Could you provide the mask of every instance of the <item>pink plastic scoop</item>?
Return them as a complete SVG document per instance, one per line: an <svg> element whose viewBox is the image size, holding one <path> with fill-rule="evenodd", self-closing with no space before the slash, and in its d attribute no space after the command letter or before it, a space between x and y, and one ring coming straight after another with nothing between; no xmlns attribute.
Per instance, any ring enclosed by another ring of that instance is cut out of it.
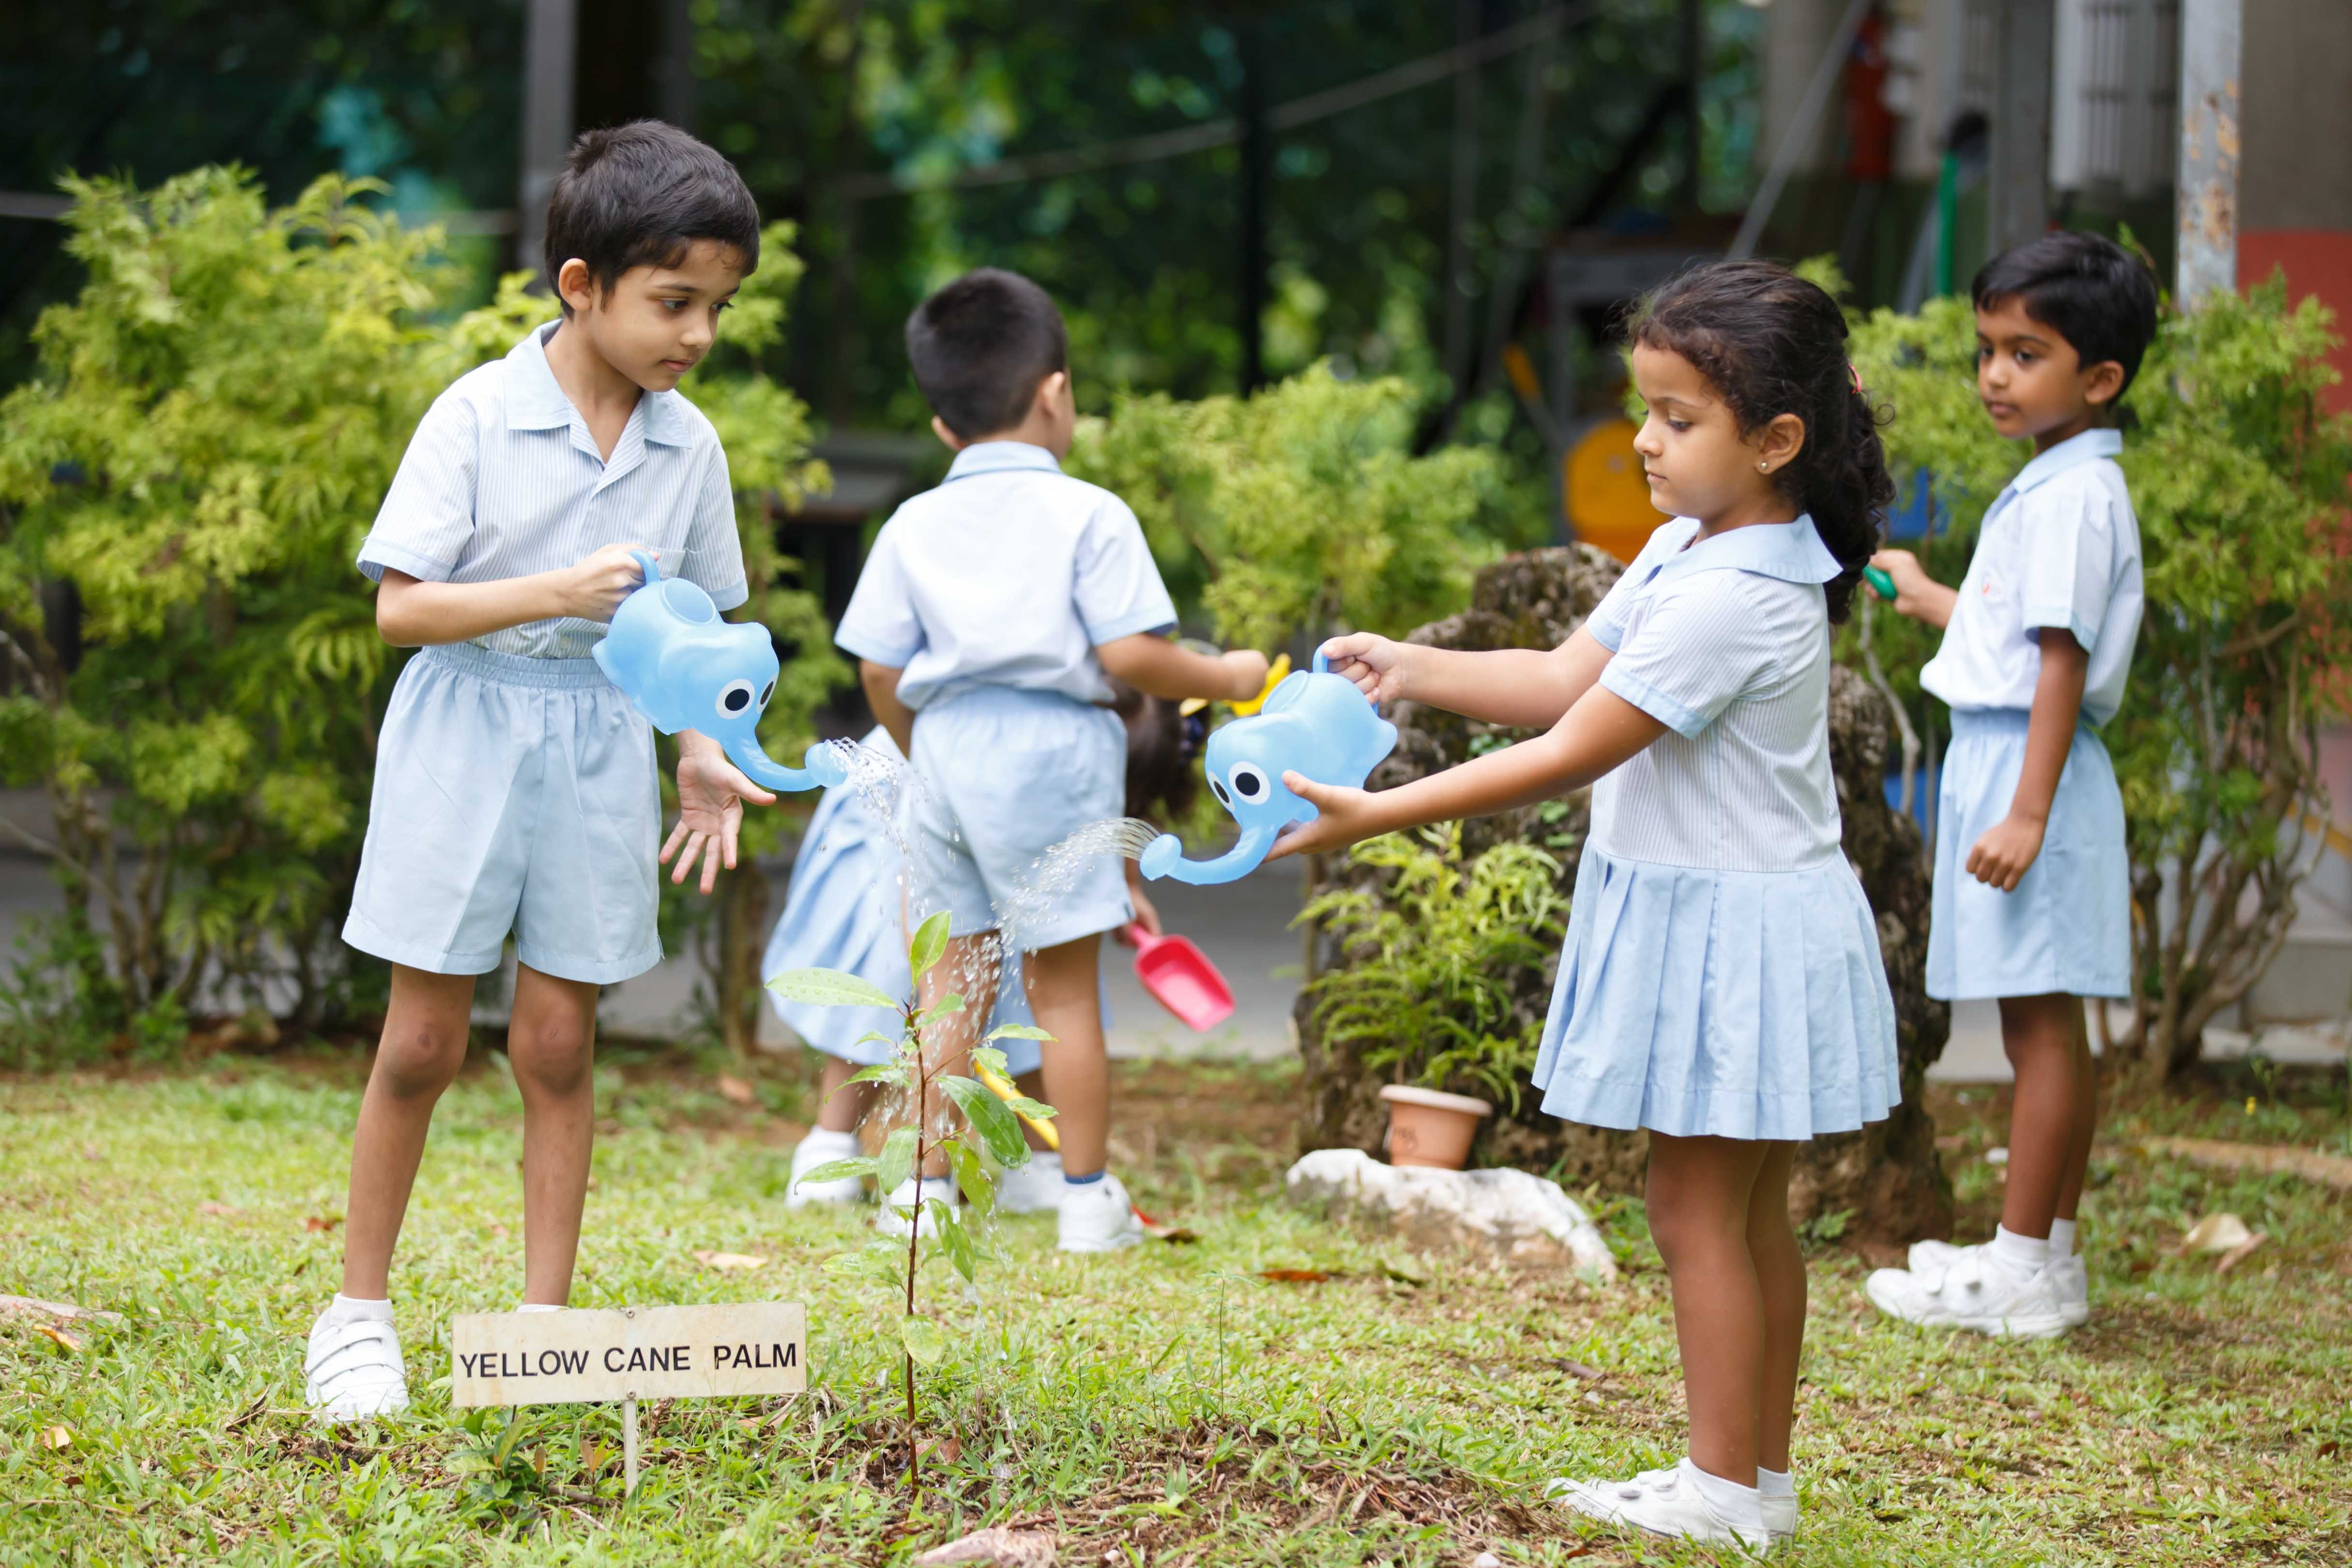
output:
<svg viewBox="0 0 2352 1568"><path fill-rule="evenodd" d="M1233 994L1220 972L1192 942L1180 936L1152 936L1132 922L1118 932L1118 939L1137 948L1134 970L1140 986L1194 1031L1206 1032L1228 1018L1236 1010Z"/></svg>

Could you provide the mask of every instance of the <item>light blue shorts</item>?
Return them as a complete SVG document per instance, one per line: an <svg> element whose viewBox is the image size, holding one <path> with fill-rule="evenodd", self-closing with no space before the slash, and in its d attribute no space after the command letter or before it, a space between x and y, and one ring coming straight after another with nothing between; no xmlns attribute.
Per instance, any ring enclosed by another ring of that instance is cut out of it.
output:
<svg viewBox="0 0 2352 1568"><path fill-rule="evenodd" d="M554 977L597 984L618 983L653 967L662 956L656 928L656 852L661 816L651 727L591 659L521 658L464 643L426 648L412 658L398 678L379 740L367 832L344 940L361 951L411 967L446 974L482 974L497 968L510 931L521 963Z"/></svg>
<svg viewBox="0 0 2352 1568"><path fill-rule="evenodd" d="M1054 694L984 685L919 710L913 729L913 761L920 788L909 791L906 811L913 901L919 916L945 907L958 934L1011 927L1023 950L1034 951L1119 927L1133 916L1121 862L1109 852L1090 857L1046 883L1039 879L1037 862L1046 851L1083 826L1123 814L1127 737L1118 715Z"/></svg>
<svg viewBox="0 0 2352 1568"><path fill-rule="evenodd" d="M2121 998L2130 994L2130 899L2123 804L2107 752L2094 730L2077 727L2053 800L2042 850L2013 892L2002 893L1969 875L1965 862L1980 835L2007 817L2022 768L2029 713L2007 710L1953 710L1953 737L1940 781L1930 933L1925 982L1928 995L1942 999L1992 998L2054 994Z"/></svg>
<svg viewBox="0 0 2352 1568"><path fill-rule="evenodd" d="M762 971L769 978L790 968L827 967L856 974L901 999L912 994L904 926L902 859L897 845L855 789L846 786L824 791L807 826L793 866L786 903L767 948ZM891 1059L895 1047L887 1041L862 1039L869 1033L898 1034L900 1019L879 1008L824 1007L788 1000L770 991L775 1012L809 1047L858 1065L877 1065ZM1034 1024L1014 968L1005 967L992 1024ZM1034 1071L1042 1059L1035 1040L1009 1039L998 1042L1015 1075Z"/></svg>

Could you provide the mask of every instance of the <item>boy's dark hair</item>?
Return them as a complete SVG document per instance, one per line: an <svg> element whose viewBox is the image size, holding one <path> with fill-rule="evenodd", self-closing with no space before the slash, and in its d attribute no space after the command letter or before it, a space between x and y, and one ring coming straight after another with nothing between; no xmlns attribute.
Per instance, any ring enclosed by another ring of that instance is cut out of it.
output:
<svg viewBox="0 0 2352 1568"><path fill-rule="evenodd" d="M545 229L543 266L547 283L561 301L557 277L566 260L579 257L600 289L610 289L635 267L676 267L695 241L709 240L726 246L741 256L745 275L757 268L761 224L756 203L731 162L682 130L656 120L641 120L617 127L586 131L576 139L551 189Z"/></svg>
<svg viewBox="0 0 2352 1568"><path fill-rule="evenodd" d="M2158 329L2158 291L2145 263L2111 239L2088 233L2060 230L1994 256L1976 274L1971 286L1972 303L1982 311L2012 298L2019 300L2028 317L2057 332L2076 352L2084 367L2112 361L2123 367L2123 381L2116 398L2128 389Z"/></svg>
<svg viewBox="0 0 2352 1568"><path fill-rule="evenodd" d="M1820 538L1844 570L1824 586L1830 621L1843 622L1864 566L1881 541L1881 519L1895 497L1877 431L1881 419L1846 357L1847 327L1843 310L1826 291L1778 266L1761 261L1723 261L1695 267L1654 291L1640 306L1632 331L1634 343L1682 356L1705 375L1726 402L1743 433L1751 432L1786 412L1802 420L1806 435L1797 456L1775 474L1774 482L1790 501L1811 515Z"/></svg>
<svg viewBox="0 0 2352 1568"><path fill-rule="evenodd" d="M908 316L905 332L907 350L916 382L939 419L966 441L1009 429L1022 423L1043 379L1067 367L1067 331L1056 307L1042 287L1016 273L984 267L963 275L929 296Z"/></svg>

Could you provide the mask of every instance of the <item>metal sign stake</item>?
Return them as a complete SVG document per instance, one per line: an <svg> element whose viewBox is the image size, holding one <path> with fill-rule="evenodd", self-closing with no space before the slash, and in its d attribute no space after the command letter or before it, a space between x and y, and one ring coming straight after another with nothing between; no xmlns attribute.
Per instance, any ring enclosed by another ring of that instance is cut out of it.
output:
<svg viewBox="0 0 2352 1568"><path fill-rule="evenodd" d="M639 1448L637 1406L634 1394L623 1399L623 1416L625 1460L625 1501L633 1496L638 1482Z"/></svg>

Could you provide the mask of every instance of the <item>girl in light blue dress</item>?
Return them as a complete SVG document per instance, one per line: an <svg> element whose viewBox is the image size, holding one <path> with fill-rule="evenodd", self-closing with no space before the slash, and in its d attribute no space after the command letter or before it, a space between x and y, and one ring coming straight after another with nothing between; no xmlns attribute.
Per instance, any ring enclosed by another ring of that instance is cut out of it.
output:
<svg viewBox="0 0 2352 1568"><path fill-rule="evenodd" d="M1557 1480L1549 1495L1578 1512L1654 1534L1768 1549L1794 1532L1798 1510L1788 1457L1805 1305L1804 1270L1786 1204L1796 1145L1884 1118L1899 1097L1894 1011L1870 907L1843 854L1826 725L1832 622L1843 621L1892 497L1872 407L1845 359L1843 316L1829 295L1777 267L1739 261L1698 267L1652 297L1634 324L1631 367L1648 415L1634 443L1664 524L1581 628L1556 650L1459 653L1356 632L1324 644L1329 663L1381 703L1407 699L1543 735L1378 795L1285 777L1321 814L1278 843L1275 854L1336 850L1379 833L1523 806L1591 786L1591 824L1534 1080L1548 1112L1591 1125L1649 1129L1648 1221L1670 1276L1692 1427L1688 1458L1623 1480Z"/></svg>

